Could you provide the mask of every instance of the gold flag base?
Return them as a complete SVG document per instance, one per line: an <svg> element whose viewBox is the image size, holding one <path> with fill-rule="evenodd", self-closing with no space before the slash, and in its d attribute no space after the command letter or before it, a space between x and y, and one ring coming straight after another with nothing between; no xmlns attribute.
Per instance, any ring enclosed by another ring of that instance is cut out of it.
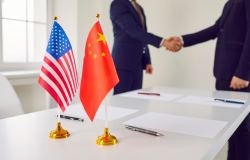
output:
<svg viewBox="0 0 250 160"><path fill-rule="evenodd" d="M108 129L109 128L105 128L104 134L101 136L100 135L96 141L97 144L100 145L113 145L118 143L118 141L115 136L110 135Z"/></svg>
<svg viewBox="0 0 250 160"><path fill-rule="evenodd" d="M57 126L56 130L55 130L51 132L49 137L54 139L58 139L65 138L69 137L70 135L68 131L63 129L61 126L61 122L59 122L58 121Z"/></svg>

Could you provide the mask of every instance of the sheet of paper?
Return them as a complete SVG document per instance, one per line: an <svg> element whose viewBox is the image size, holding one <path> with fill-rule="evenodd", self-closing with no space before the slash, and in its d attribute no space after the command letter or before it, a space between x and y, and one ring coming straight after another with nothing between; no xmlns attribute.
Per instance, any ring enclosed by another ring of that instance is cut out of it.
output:
<svg viewBox="0 0 250 160"><path fill-rule="evenodd" d="M177 101L177 102L184 103L199 104L203 105L218 106L223 107L236 108L240 108L244 105L240 104L229 103L221 102L217 102L213 100L216 99L223 99L225 98L221 98L215 97L217 98L206 97L194 96L190 95L186 97ZM242 102L246 103L246 100L227 99L225 100L228 100Z"/></svg>
<svg viewBox="0 0 250 160"><path fill-rule="evenodd" d="M108 117L108 121L116 120L117 119L130 115L139 111L140 110L129 109L116 107L108 106L107 109ZM84 117L88 117L87 114L84 109L82 105L83 104L72 104L74 105L70 105L63 114L67 115L67 114ZM104 120L105 120L105 106L103 105L101 105L98 110L95 116L95 119ZM56 108L52 110L57 112L57 108Z"/></svg>
<svg viewBox="0 0 250 160"><path fill-rule="evenodd" d="M148 113L140 116L129 120L122 124L129 125L144 128L161 130L170 132L174 132L189 135L201 137L208 138L212 139L213 138L226 126L228 122L219 121L211 120L196 118L182 116L166 114L151 112Z"/></svg>
<svg viewBox="0 0 250 160"><path fill-rule="evenodd" d="M133 92L129 92L124 94L118 95L120 96L132 98L147 99L155 100L166 101L170 101L178 98L182 96L183 95L175 94L170 94L164 93L160 93L160 96L153 95L149 95L137 94L140 92L146 93L150 93L151 92L139 91L135 91Z"/></svg>

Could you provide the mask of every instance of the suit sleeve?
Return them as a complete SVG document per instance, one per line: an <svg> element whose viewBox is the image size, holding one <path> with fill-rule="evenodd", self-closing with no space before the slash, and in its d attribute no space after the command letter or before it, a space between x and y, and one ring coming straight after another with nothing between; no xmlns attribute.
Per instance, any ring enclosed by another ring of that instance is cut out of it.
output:
<svg viewBox="0 0 250 160"><path fill-rule="evenodd" d="M247 21L247 32L245 41L242 55L241 56L238 68L236 69L235 76L242 79L249 81L250 79L250 10L249 8L250 4L250 0L245 0L245 9Z"/></svg>
<svg viewBox="0 0 250 160"><path fill-rule="evenodd" d="M160 47L160 45L162 38L147 32L147 31L144 30L139 26L137 24L134 20L132 16L130 14L127 6L124 2L115 0L115 1L112 2L110 11L111 19L121 27L127 34L136 39L147 44L150 44L158 48Z"/></svg>
<svg viewBox="0 0 250 160"><path fill-rule="evenodd" d="M199 32L192 34L182 36L183 38L184 43L184 47L188 47L199 43L205 42L209 40L211 40L217 38L219 30L220 21L220 17L216 22L215 25L212 26Z"/></svg>

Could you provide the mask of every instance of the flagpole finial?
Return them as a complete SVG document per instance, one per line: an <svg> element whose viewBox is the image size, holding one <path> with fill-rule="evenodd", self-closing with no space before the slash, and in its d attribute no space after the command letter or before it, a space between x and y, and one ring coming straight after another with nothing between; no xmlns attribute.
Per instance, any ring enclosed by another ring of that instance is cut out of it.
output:
<svg viewBox="0 0 250 160"><path fill-rule="evenodd" d="M55 20L59 19L55 16L54 19Z"/></svg>
<svg viewBox="0 0 250 160"><path fill-rule="evenodd" d="M98 15L95 17L100 18L100 14L96 14Z"/></svg>

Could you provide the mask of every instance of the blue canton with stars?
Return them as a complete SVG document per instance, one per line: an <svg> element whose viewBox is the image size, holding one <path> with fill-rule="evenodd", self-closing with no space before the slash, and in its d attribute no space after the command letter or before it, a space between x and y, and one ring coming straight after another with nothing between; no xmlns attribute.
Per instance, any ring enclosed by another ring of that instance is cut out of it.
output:
<svg viewBox="0 0 250 160"><path fill-rule="evenodd" d="M51 33L47 48L47 50L45 50L57 60L65 54L72 48L69 40L65 32L59 24L55 21L54 22L53 27Z"/></svg>

